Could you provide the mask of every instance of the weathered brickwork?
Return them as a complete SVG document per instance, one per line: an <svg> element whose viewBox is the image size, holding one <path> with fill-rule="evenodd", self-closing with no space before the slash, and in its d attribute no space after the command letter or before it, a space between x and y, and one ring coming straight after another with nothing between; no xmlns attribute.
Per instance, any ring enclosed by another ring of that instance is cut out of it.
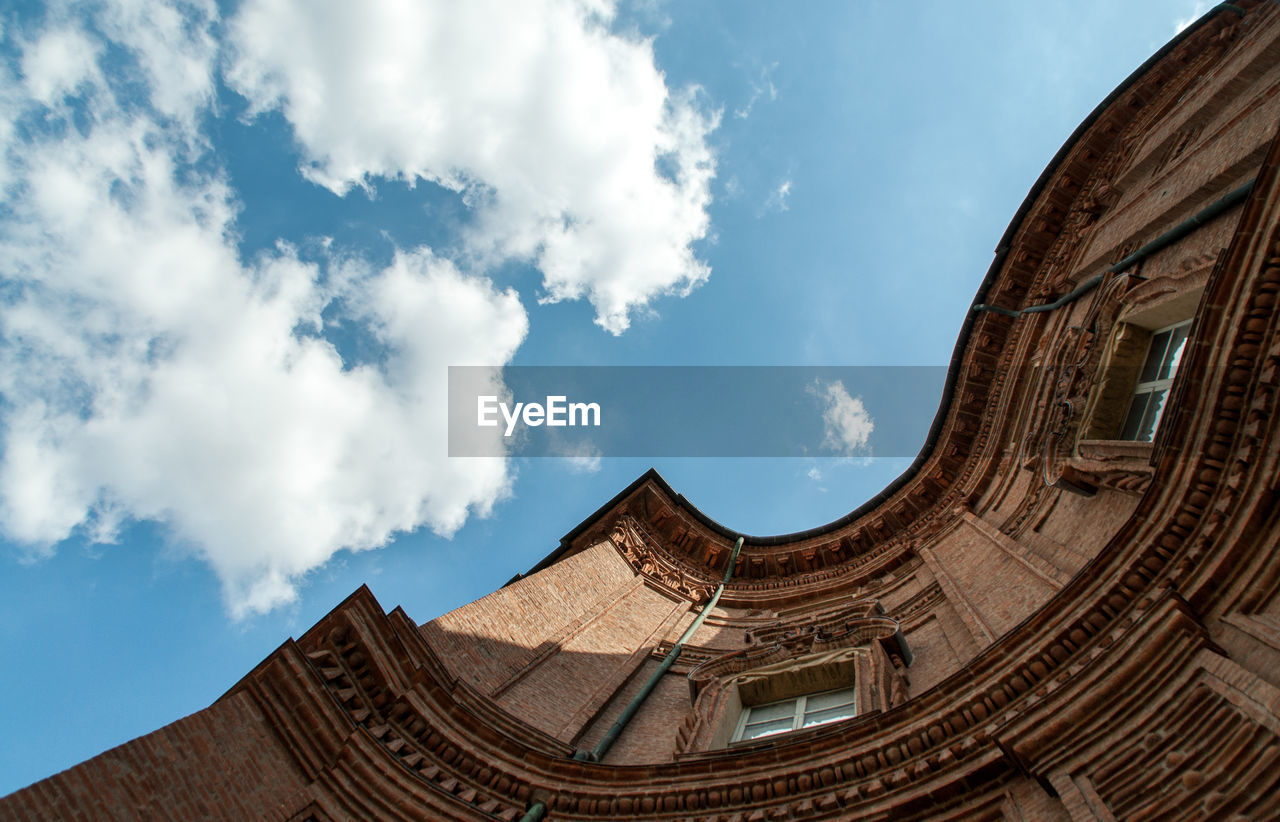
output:
<svg viewBox="0 0 1280 822"><path fill-rule="evenodd" d="M0 818L18 821L173 819L214 819L237 820L267 816L275 809L295 803L308 782L250 699L244 695L226 699L164 728L113 749L6 798L0 806Z"/></svg>
<svg viewBox="0 0 1280 822"><path fill-rule="evenodd" d="M964 606L982 626L983 631L993 637L998 637L1029 615L1060 587L1057 581L1035 571L1035 566L1019 561L1013 555L999 547L994 540L963 521L946 540L934 547L933 555L941 568L956 584L956 596L964 598Z"/></svg>
<svg viewBox="0 0 1280 822"><path fill-rule="evenodd" d="M610 694L598 694L600 685L622 681L631 674L639 660L633 658L638 648L652 647L664 639L675 617L687 609L686 603L676 603L642 584L637 584L626 595L604 606L588 625L565 642L557 652L499 698L498 703L512 714L559 739L569 741L576 735L589 715L579 715L585 709L598 708Z"/></svg>
<svg viewBox="0 0 1280 822"><path fill-rule="evenodd" d="M1131 76L1063 147L1010 226L975 302L992 308L968 313L933 440L916 467L887 494L833 524L790 536L743 539L706 518L650 471L567 537L537 570L484 598L421 626L360 590L297 641L286 643L211 708L0 801L0 818L516 819L539 807L552 820L936 819L941 820L1280 819L1280 521L1276 518L1280 453L1280 5L1244 0L1219 7ZM1193 324L1178 376L1152 443L1108 440L1131 390L1107 369L1125 341L1185 318ZM743 711L850 687L857 697L856 717L735 743L730 735ZM730 570L716 607L660 678L660 666ZM638 709L597 762L597 747L629 705ZM1017 313L1062 299L1051 311Z"/></svg>
<svg viewBox="0 0 1280 822"><path fill-rule="evenodd" d="M536 584L523 579L423 625L424 636L448 663L453 673L484 693L493 693L557 647L609 603L634 586L635 574L608 544L602 544L545 570Z"/></svg>
<svg viewBox="0 0 1280 822"><path fill-rule="evenodd" d="M673 761L676 745L676 736L681 720L690 709L689 686L683 674L666 674L628 727L625 737L609 751L604 760L606 764L642 764ZM636 672L636 676L619 690L579 742L579 748L590 749L596 745L622 713L624 707L637 693L659 666L659 660L650 659Z"/></svg>
<svg viewBox="0 0 1280 822"><path fill-rule="evenodd" d="M953 645L937 614L931 614L912 630L906 633L907 642L917 660L910 670L910 684L913 691L924 692L944 678L948 672L959 668L962 661L973 655L965 646L957 647Z"/></svg>

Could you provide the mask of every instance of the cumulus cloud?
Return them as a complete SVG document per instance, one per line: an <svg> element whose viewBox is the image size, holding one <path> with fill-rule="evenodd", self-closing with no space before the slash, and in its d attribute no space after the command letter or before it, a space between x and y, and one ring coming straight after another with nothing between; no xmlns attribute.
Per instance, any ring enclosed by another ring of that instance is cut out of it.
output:
<svg viewBox="0 0 1280 822"><path fill-rule="evenodd" d="M247 0L230 23L229 83L251 101L254 111L281 110L306 158L303 174L339 194L387 178L426 180L462 193L476 216L465 243L471 258L486 266L512 259L532 263L543 273L543 302L584 298L592 302L598 325L617 335L659 295L687 293L710 275L692 247L706 235L715 161L706 139L720 117L699 104L696 89L670 90L655 63L651 42L609 31L615 8L608 0L554 0L397 3L387 0L355 4L338 0Z"/></svg>
<svg viewBox="0 0 1280 822"><path fill-rule="evenodd" d="M505 364L527 334L527 318L517 296L424 249L400 250L386 267L355 258L306 261L285 244L250 261L240 259L234 243L236 203L198 127L212 105L215 11L210 4L121 3L98 6L90 26L78 26L67 8L54 4L44 29L19 42L21 77L0 75L0 122L11 123L0 168L0 437L0 528L41 553L74 533L108 543L129 520L154 520L216 569L234 615L266 610L294 598L297 580L341 549L374 549L400 532L425 526L446 536L508 494L512 477L507 460L448 460L445 399L448 364ZM378 341L388 354L373 365L345 363L323 333L334 312Z"/></svg>
<svg viewBox="0 0 1280 822"><path fill-rule="evenodd" d="M75 28L61 28L46 32L25 51L21 63L21 69L28 93L37 101L52 105L57 99L74 91L81 83L98 76L97 61L101 47Z"/></svg>
<svg viewBox="0 0 1280 822"><path fill-rule="evenodd" d="M851 396L840 379L831 382L817 381L810 388L810 393L818 398L823 407L824 438L823 446L842 456L867 455L869 439L874 430L874 422L860 398Z"/></svg>

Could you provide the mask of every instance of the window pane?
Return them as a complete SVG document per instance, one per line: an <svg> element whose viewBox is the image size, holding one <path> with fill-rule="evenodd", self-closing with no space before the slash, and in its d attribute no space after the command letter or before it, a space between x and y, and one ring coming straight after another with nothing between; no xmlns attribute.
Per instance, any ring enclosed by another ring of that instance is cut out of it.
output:
<svg viewBox="0 0 1280 822"><path fill-rule="evenodd" d="M1159 378L1160 368L1164 360L1171 334L1171 330L1166 330L1154 335L1151 340L1147 357L1139 381L1144 382L1150 382Z"/></svg>
<svg viewBox="0 0 1280 822"><path fill-rule="evenodd" d="M1152 391L1136 437L1140 441L1153 441L1154 433L1159 421L1168 392L1168 388Z"/></svg>
<svg viewBox="0 0 1280 822"><path fill-rule="evenodd" d="M792 731L793 718L788 717L760 724L749 724L744 729L741 739L746 740L755 739L775 734Z"/></svg>
<svg viewBox="0 0 1280 822"><path fill-rule="evenodd" d="M806 728L849 718L854 716L853 705L847 705L814 712L807 712L800 727Z"/></svg>
<svg viewBox="0 0 1280 822"><path fill-rule="evenodd" d="M851 705L854 701L854 692L852 688L838 691L813 695L808 697L806 703L806 713L844 705Z"/></svg>
<svg viewBox="0 0 1280 822"><path fill-rule="evenodd" d="M1186 324L1170 330L1171 336L1168 348L1163 358L1158 379L1171 379L1176 373L1186 343L1190 325Z"/></svg>
<svg viewBox="0 0 1280 822"><path fill-rule="evenodd" d="M1121 434L1121 439L1128 440L1137 440L1142 438L1138 436L1142 421L1151 395L1145 392L1136 395L1133 400Z"/></svg>
<svg viewBox="0 0 1280 822"><path fill-rule="evenodd" d="M749 725L785 717L790 718L794 716L796 708L796 700L790 700L779 703L750 707L747 721Z"/></svg>

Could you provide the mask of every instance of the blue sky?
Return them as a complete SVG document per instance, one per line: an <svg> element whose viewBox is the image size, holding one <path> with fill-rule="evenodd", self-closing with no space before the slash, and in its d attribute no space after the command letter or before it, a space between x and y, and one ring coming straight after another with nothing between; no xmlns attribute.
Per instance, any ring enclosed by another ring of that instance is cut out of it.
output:
<svg viewBox="0 0 1280 822"><path fill-rule="evenodd" d="M954 4L560 1L482 3L118 2L10 5L0 18L0 649L8 663L0 685L0 793L6 793L207 705L289 635L298 635L363 582L422 622L486 593L546 555L569 529L651 465L714 519L756 535L808 528L844 514L886 485L910 460L756 459L451 460L446 456L443 389L447 365L943 365L1005 224L1056 149L1101 98L1207 5L1190 1Z"/></svg>

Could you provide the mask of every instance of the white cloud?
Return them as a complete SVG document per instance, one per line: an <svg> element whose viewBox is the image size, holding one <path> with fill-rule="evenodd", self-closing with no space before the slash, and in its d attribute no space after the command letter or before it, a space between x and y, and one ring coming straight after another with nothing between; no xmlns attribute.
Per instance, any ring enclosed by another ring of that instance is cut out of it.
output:
<svg viewBox="0 0 1280 822"><path fill-rule="evenodd" d="M842 456L867 455L869 439L874 430L874 422L860 398L852 397L839 379L831 382L816 381L809 391L823 403L824 438L823 446Z"/></svg>
<svg viewBox="0 0 1280 822"><path fill-rule="evenodd" d="M591 474L598 473L602 467L602 461L600 456L592 456L582 457L568 457L566 464L570 473L579 474Z"/></svg>
<svg viewBox="0 0 1280 822"><path fill-rule="evenodd" d="M762 68L759 73L759 79L751 83L752 92L747 102L741 107L734 111L734 117L738 119L745 119L749 117L755 106L762 96L767 96L770 102L776 101L778 97L778 91L771 77L773 71L777 69L778 64L776 61Z"/></svg>
<svg viewBox="0 0 1280 822"><path fill-rule="evenodd" d="M764 211L784 212L789 210L789 199L792 188L792 179L788 176L772 191L766 200L764 206Z"/></svg>
<svg viewBox="0 0 1280 822"><path fill-rule="evenodd" d="M1175 23L1175 32L1180 33L1187 28L1206 13L1210 9L1213 4L1204 0L1197 0L1193 8L1187 17L1178 19Z"/></svg>
<svg viewBox="0 0 1280 822"><path fill-rule="evenodd" d="M24 93L0 96L0 122L48 122L21 142L11 137L0 172L0 276L5 284L0 309L0 436L0 528L39 555L74 533L107 543L129 519L163 522L175 542L203 556L218 573L233 614L263 611L294 598L298 579L340 550L377 548L398 533L425 526L446 536L508 494L512 477L507 460L452 460L446 457L445 395L448 364L505 364L525 337L528 320L515 293L463 272L426 249L399 252L385 269L356 260L306 262L285 245L249 263L239 260L233 241L236 204L196 128L211 104L213 11L206 6L119 3L103 6L91 29L107 32L133 57L135 71L102 69L104 45L59 22L23 47ZM350 305L342 320L363 328L390 352L383 364L350 366L320 334L322 311ZM94 115L74 127L70 92ZM124 91L140 87L150 96L140 101ZM53 9L49 19L63 22L66 10Z"/></svg>
<svg viewBox="0 0 1280 822"><path fill-rule="evenodd" d="M215 66L218 46L213 34L213 25L218 19L218 10L214 0L116 0L104 4L97 22L108 38L127 44L138 62L153 110L163 117L172 119L194 137L195 120L213 99Z"/></svg>
<svg viewBox="0 0 1280 822"><path fill-rule="evenodd" d="M74 28L61 28L46 32L26 50L20 65L28 93L32 98L47 105L52 104L98 74L97 65L100 49L99 45L90 41L82 32Z"/></svg>
<svg viewBox="0 0 1280 822"><path fill-rule="evenodd" d="M574 474L596 474L602 469L602 456L598 447L589 441L583 441L562 450L562 458L568 471Z"/></svg>
<svg viewBox="0 0 1280 822"><path fill-rule="evenodd" d="M306 155L305 175L339 193L386 178L424 179L461 192L477 214L466 246L475 260L488 266L510 258L532 262L543 272L544 302L586 298L595 307L597 324L617 335L660 294L685 294L710 275L691 247L706 235L714 159L705 139L720 117L698 105L695 90L671 91L655 64L651 43L610 32L613 3L557 0L396 3L388 0L355 4L338 0L248 0L229 24L233 56L226 74L231 85L250 100L255 111L281 109Z"/></svg>

